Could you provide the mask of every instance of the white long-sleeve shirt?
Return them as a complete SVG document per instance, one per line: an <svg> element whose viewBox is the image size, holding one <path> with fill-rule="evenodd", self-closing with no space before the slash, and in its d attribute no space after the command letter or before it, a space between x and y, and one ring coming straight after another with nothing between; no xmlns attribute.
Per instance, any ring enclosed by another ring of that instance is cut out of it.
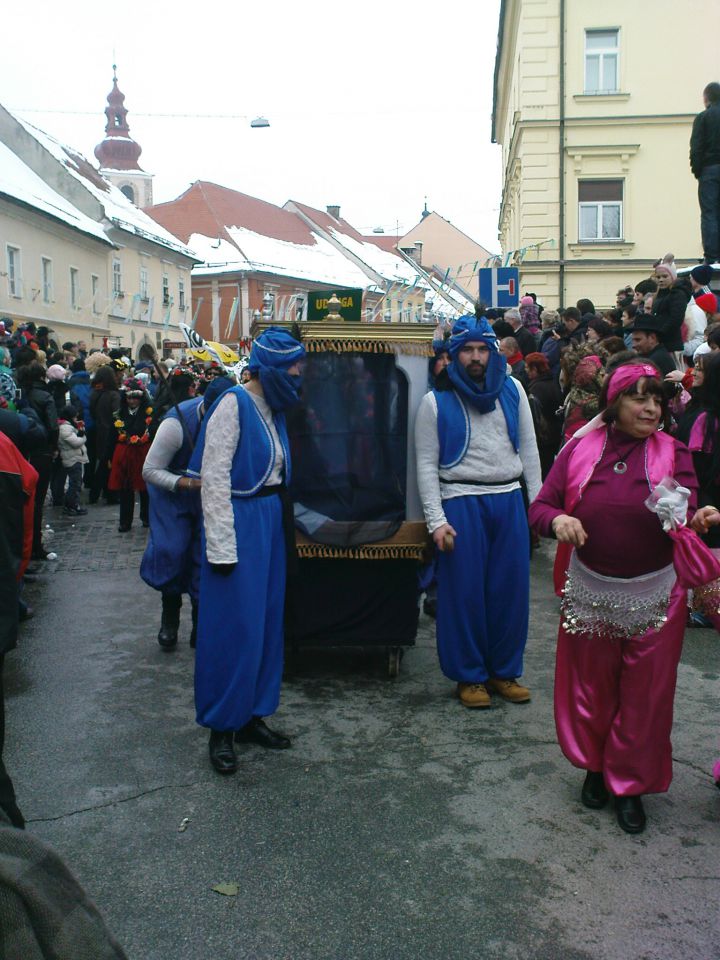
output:
<svg viewBox="0 0 720 960"><path fill-rule="evenodd" d="M161 422L151 445L144 463L142 472L143 480L171 492L175 490L181 476L168 470L168 466L183 444L183 429L179 420L174 417L167 417Z"/></svg>
<svg viewBox="0 0 720 960"><path fill-rule="evenodd" d="M208 562L215 564L231 564L237 562L237 549L232 502L231 471L233 459L240 439L240 426L235 395L229 392L220 398L207 425L201 470L201 496ZM273 420L272 411L266 400L252 392L248 392L272 437L275 449L275 464L264 486L279 485L282 481L284 462L283 448Z"/></svg>
<svg viewBox="0 0 720 960"><path fill-rule="evenodd" d="M528 400L520 385L511 378L510 382L517 391L519 398L519 453L516 452L509 438L505 416L499 401L490 413L482 414L471 404L466 404L470 423L470 440L466 454L456 466L440 470L436 399L432 391L423 397L418 410L415 426L415 439L418 486L428 529L431 534L447 521L442 506L442 500L462 496L486 495L509 492L520 488L519 481L503 483L524 474L530 502L536 497L541 487L541 472L533 422ZM453 483L441 483L440 473L446 478ZM482 486L483 481L494 485ZM462 480L472 481L464 486Z"/></svg>

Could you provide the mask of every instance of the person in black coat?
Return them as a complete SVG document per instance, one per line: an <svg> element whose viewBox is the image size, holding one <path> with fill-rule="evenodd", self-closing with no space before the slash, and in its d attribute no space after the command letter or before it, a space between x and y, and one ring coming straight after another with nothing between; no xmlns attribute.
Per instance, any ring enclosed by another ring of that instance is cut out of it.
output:
<svg viewBox="0 0 720 960"><path fill-rule="evenodd" d="M652 305L652 315L656 320L660 343L670 352L683 351L683 342L681 330L691 293L689 285L685 279L678 280L677 272L671 254L656 265L654 279L658 286Z"/></svg>
<svg viewBox="0 0 720 960"><path fill-rule="evenodd" d="M661 329L661 323L658 318L651 315L637 318L634 324L632 335L633 348L639 356L650 361L656 365L664 377L677 369L675 360L664 346L660 343Z"/></svg>
<svg viewBox="0 0 720 960"><path fill-rule="evenodd" d="M517 342L523 357L532 352L537 351L537 339L524 325L519 310L513 308L505 312L503 320L512 327L512 336Z"/></svg>
<svg viewBox="0 0 720 960"><path fill-rule="evenodd" d="M705 263L714 263L720 261L720 83L714 82L707 85L703 92L704 111L696 116L693 125L690 143L690 164L692 172L698 180L698 193L701 215L701 231Z"/></svg>
<svg viewBox="0 0 720 960"><path fill-rule="evenodd" d="M97 371L92 381L93 389L90 399L90 410L95 422L95 441L97 465L90 489L89 502L96 503L103 491L107 503L119 503L117 495L107 490L109 474L108 462L112 460L116 435L113 425L114 419L114 411L118 409L120 404L120 394L117 388L115 372L108 366L102 366Z"/></svg>
<svg viewBox="0 0 720 960"><path fill-rule="evenodd" d="M42 544L42 529L43 507L50 481L52 463L57 451L57 445L59 432L57 408L45 380L46 372L44 366L36 360L17 369L16 374L19 388L22 392L21 402L23 411L28 407L28 413L34 414L45 432L45 443L29 457L29 461L38 474L38 478L35 500L32 557L36 560L46 560L48 555Z"/></svg>
<svg viewBox="0 0 720 960"><path fill-rule="evenodd" d="M533 416L540 459L542 479L546 477L559 450L562 436L562 393L557 379L553 376L546 356L538 351L528 355L525 359L526 369L529 380L528 392Z"/></svg>

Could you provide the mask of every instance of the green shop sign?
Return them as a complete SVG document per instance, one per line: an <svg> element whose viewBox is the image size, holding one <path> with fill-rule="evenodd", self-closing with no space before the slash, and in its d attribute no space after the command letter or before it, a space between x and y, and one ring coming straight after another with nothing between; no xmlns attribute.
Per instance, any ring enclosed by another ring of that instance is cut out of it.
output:
<svg viewBox="0 0 720 960"><path fill-rule="evenodd" d="M361 322L363 289L338 290L312 291L308 295L308 305L307 320L311 322L323 320L329 312L328 302L334 294L340 302L338 311L344 321Z"/></svg>

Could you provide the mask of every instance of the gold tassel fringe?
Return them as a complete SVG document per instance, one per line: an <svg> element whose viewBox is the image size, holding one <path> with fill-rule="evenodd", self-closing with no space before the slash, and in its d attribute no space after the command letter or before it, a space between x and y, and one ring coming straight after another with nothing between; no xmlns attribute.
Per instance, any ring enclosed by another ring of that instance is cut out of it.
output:
<svg viewBox="0 0 720 960"><path fill-rule="evenodd" d="M370 340L366 341L330 339L326 340L309 339L311 340L303 340L303 344L309 352L334 352L339 354L350 352L384 354L402 353L419 356L430 357L434 354L432 343L425 341L414 341Z"/></svg>
<svg viewBox="0 0 720 960"><path fill-rule="evenodd" d="M328 545L315 543L299 543L297 547L298 557L305 559L318 559L322 558L343 559L400 560L414 560L421 561L425 559L426 544L383 545L373 544L366 544L353 547L336 547Z"/></svg>

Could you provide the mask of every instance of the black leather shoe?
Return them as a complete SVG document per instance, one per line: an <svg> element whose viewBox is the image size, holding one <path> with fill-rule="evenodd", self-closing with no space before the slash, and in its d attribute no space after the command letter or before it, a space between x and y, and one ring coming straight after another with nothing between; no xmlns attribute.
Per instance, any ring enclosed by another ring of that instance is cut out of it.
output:
<svg viewBox="0 0 720 960"><path fill-rule="evenodd" d="M581 801L583 805L591 809L601 809L607 804L609 797L602 772L588 771L581 792Z"/></svg>
<svg viewBox="0 0 720 960"><path fill-rule="evenodd" d="M129 532L132 528L128 525L122 525L118 527L118 532L122 533Z"/></svg>
<svg viewBox="0 0 720 960"><path fill-rule="evenodd" d="M617 819L620 826L624 831L630 834L637 834L644 831L646 824L646 818L642 803L641 796L624 796L615 798L615 803Z"/></svg>
<svg viewBox="0 0 720 960"><path fill-rule="evenodd" d="M288 748L292 745L289 738L271 730L260 717L254 717L246 725L235 733L235 742L250 742L258 744L266 748L279 750Z"/></svg>
<svg viewBox="0 0 720 960"><path fill-rule="evenodd" d="M237 768L237 761L233 746L233 731L219 731L211 730L209 744L209 753L210 761L216 771L221 774L232 774L236 772Z"/></svg>

